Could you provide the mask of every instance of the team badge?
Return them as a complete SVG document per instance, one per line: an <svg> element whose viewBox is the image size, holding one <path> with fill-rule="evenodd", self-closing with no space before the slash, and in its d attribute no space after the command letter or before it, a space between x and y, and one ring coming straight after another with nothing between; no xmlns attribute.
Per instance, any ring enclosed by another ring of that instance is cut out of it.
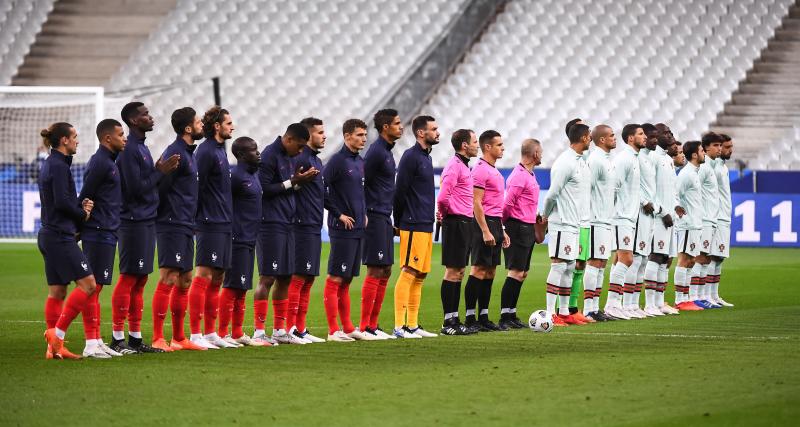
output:
<svg viewBox="0 0 800 427"><path fill-rule="evenodd" d="M604 245L600 245L599 248L600 253L603 254L605 253L606 247Z"/></svg>
<svg viewBox="0 0 800 427"><path fill-rule="evenodd" d="M278 264L277 261L273 261L272 264L272 268L275 272L278 268Z"/></svg>
<svg viewBox="0 0 800 427"><path fill-rule="evenodd" d="M624 246L625 244L626 246L630 244L630 238L629 236L625 236L623 239Z"/></svg>
<svg viewBox="0 0 800 427"><path fill-rule="evenodd" d="M176 263L177 262L181 262L182 257L180 253L176 253L175 256Z"/></svg>
<svg viewBox="0 0 800 427"><path fill-rule="evenodd" d="M243 273L240 278L241 284L243 284L244 285L246 281L246 277Z"/></svg>
<svg viewBox="0 0 800 427"><path fill-rule="evenodd" d="M720 244L719 247L719 249L721 252L725 250L725 246L724 244Z"/></svg>
<svg viewBox="0 0 800 427"><path fill-rule="evenodd" d="M139 269L142 269L144 265L143 259L139 259L138 261L138 265Z"/></svg>
<svg viewBox="0 0 800 427"><path fill-rule="evenodd" d="M109 277L109 273L108 269L105 269L104 272L104 278L108 279Z"/></svg>
<svg viewBox="0 0 800 427"><path fill-rule="evenodd" d="M690 246L690 250L694 251L694 250L696 246L696 244L695 243L691 243Z"/></svg>
<svg viewBox="0 0 800 427"><path fill-rule="evenodd" d="M84 271L88 271L88 266L86 262L82 261L80 264Z"/></svg>
<svg viewBox="0 0 800 427"><path fill-rule="evenodd" d="M647 244L643 241L640 241L639 245L639 249L641 250L645 250L644 249L646 245Z"/></svg>
<svg viewBox="0 0 800 427"><path fill-rule="evenodd" d="M384 253L382 251L378 251L378 259L381 260L384 258Z"/></svg>
<svg viewBox="0 0 800 427"><path fill-rule="evenodd" d="M347 267L346 263L342 263L340 267L342 272L346 272L347 268Z"/></svg>
<svg viewBox="0 0 800 427"><path fill-rule="evenodd" d="M708 240L704 240L703 242L703 246L704 248L708 248L710 246L710 242Z"/></svg>
<svg viewBox="0 0 800 427"><path fill-rule="evenodd" d="M663 249L665 245L665 242L663 240L659 240L658 243L658 245L659 249Z"/></svg>
<svg viewBox="0 0 800 427"><path fill-rule="evenodd" d="M311 270L312 265L309 260L308 262L307 260L306 266L306 270L309 271Z"/></svg>
<svg viewBox="0 0 800 427"><path fill-rule="evenodd" d="M565 254L569 255L571 252L571 247L570 245L566 245L564 248L564 250Z"/></svg>
<svg viewBox="0 0 800 427"><path fill-rule="evenodd" d="M413 260L414 262L418 262L419 260L418 256L414 256Z"/></svg>
<svg viewBox="0 0 800 427"><path fill-rule="evenodd" d="M216 262L218 257L216 253L217 252L212 252L211 257L212 262Z"/></svg>

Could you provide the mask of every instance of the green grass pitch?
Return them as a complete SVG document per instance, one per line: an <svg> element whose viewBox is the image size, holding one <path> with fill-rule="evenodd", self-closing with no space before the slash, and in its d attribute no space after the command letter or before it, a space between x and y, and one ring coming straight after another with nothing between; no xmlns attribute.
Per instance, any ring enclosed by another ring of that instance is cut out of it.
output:
<svg viewBox="0 0 800 427"><path fill-rule="evenodd" d="M548 334L536 334L529 330L405 341L339 343L132 356L110 360L45 361L43 304L46 293L42 260L34 244L0 244L0 385L0 425L209 425L545 425L790 425L800 417L800 250L735 248L724 266L721 293L737 307L663 318L559 328ZM537 247L531 272L520 298L521 318L544 305L544 279L547 272L545 247ZM430 330L437 330L441 321L439 290L443 269L436 266L424 284L420 322ZM321 278L313 289L308 324L313 332L325 336ZM82 323L77 318L68 332L68 347L76 353L83 349ZM150 299L157 279L152 275L146 291L143 330L149 340L151 325ZM102 293L103 337L110 338L110 289ZM381 318L384 328L392 327L393 291L389 289ZM351 289L354 319L359 313L360 278ZM501 278L495 280L491 317L497 318ZM250 302L245 331L252 332L252 307ZM673 299L673 286L668 286L668 301ZM440 260L437 245L433 259Z"/></svg>

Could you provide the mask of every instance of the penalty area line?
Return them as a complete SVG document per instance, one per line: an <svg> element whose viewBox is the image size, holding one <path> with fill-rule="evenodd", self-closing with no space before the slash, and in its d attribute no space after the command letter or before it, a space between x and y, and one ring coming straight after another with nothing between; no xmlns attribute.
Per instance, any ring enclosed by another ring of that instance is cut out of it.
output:
<svg viewBox="0 0 800 427"><path fill-rule="evenodd" d="M666 338L693 339L746 340L786 340L792 338L788 336L746 336L724 335L704 335L680 334L639 333L612 332L573 332L563 331L558 334L575 335L590 335L613 336L649 337Z"/></svg>

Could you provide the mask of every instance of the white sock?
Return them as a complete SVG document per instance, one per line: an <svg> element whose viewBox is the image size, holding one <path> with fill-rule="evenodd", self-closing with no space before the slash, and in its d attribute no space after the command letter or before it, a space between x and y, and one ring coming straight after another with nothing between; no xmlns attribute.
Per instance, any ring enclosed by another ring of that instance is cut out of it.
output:
<svg viewBox="0 0 800 427"><path fill-rule="evenodd" d="M86 339L85 342L85 348L90 349L88 348L93 348L97 346L96 340L92 339Z"/></svg>
<svg viewBox="0 0 800 427"><path fill-rule="evenodd" d="M597 275L597 282L595 288L595 296L593 299L593 311L600 311L600 295L602 292L605 274L605 268L599 268Z"/></svg>
<svg viewBox="0 0 800 427"><path fill-rule="evenodd" d="M715 263L715 267L713 271L714 277L715 275L715 280L712 287L712 294L715 299L720 299L719 293L719 289L721 270L721 263Z"/></svg>
<svg viewBox="0 0 800 427"><path fill-rule="evenodd" d="M551 286L560 287L561 281L567 267L565 263L552 263L547 279L547 284ZM556 302L558 298L558 294L547 292L546 295L546 309L549 315L555 314Z"/></svg>
<svg viewBox="0 0 800 427"><path fill-rule="evenodd" d="M678 291L678 288L686 286L688 274L688 269L685 267L679 267L681 266L675 268L674 275L674 281L676 290L675 293L675 303L678 304L684 302L688 300L688 295Z"/></svg>
<svg viewBox="0 0 800 427"><path fill-rule="evenodd" d="M129 331L129 336L138 339L142 339L142 336L141 331L136 332L132 331Z"/></svg>
<svg viewBox="0 0 800 427"><path fill-rule="evenodd" d="M193 341L198 340L202 338L202 335L200 334L191 334L190 337L190 341Z"/></svg>
<svg viewBox="0 0 800 427"><path fill-rule="evenodd" d="M481 315L488 315L489 311L488 309L481 309L479 313Z"/></svg>
<svg viewBox="0 0 800 427"><path fill-rule="evenodd" d="M253 336L253 338L265 337L265 330L263 329L255 329Z"/></svg>
<svg viewBox="0 0 800 427"><path fill-rule="evenodd" d="M629 267L618 261L612 268L609 280L610 285L609 288L613 285L622 290ZM605 307L607 309L613 307L621 308L621 298L620 294L613 292L609 289L608 295Z"/></svg>
<svg viewBox="0 0 800 427"><path fill-rule="evenodd" d="M586 294L592 295L596 288L597 284L597 274L599 273L599 269L590 265L587 265L584 271L583 282L585 295ZM593 302L593 296L588 298L584 298L584 303L583 314L586 315L594 311Z"/></svg>
<svg viewBox="0 0 800 427"><path fill-rule="evenodd" d="M467 309L465 313L465 316L475 316L475 309Z"/></svg>
<svg viewBox="0 0 800 427"><path fill-rule="evenodd" d="M559 295L558 299L559 301L559 308L558 310L560 315L569 315L569 304L570 294L575 267L575 261L571 261L565 264L566 268L562 276L560 285L562 293L567 295Z"/></svg>
<svg viewBox="0 0 800 427"><path fill-rule="evenodd" d="M658 270L658 277L657 281L661 290L657 291L657 299L656 303L659 308L665 305L665 292L668 281L669 270L667 264L660 264ZM663 289L661 288L663 285Z"/></svg>
<svg viewBox="0 0 800 427"><path fill-rule="evenodd" d="M699 298L699 285L693 284L698 282L694 279L700 277L702 269L702 267L699 263L695 263L691 270L689 274L689 285L690 289L689 294L689 301L697 301Z"/></svg>
<svg viewBox="0 0 800 427"><path fill-rule="evenodd" d="M635 285L637 280L638 271L640 263L641 257L635 254L633 262L627 271L626 274L624 283L630 285ZM623 295L623 308L626 309L633 308L634 304L634 292L625 292Z"/></svg>
<svg viewBox="0 0 800 427"><path fill-rule="evenodd" d="M58 338L63 340L65 337L66 331L64 331L56 327L55 329L55 333Z"/></svg>
<svg viewBox="0 0 800 427"><path fill-rule="evenodd" d="M121 341L125 339L124 331L118 331L112 330L112 335L113 339L117 341Z"/></svg>
<svg viewBox="0 0 800 427"><path fill-rule="evenodd" d="M653 261L648 261L646 264L644 274L644 279L646 288L645 291L646 308L657 307L657 291L652 289L647 289L648 284L651 287L656 286L657 288L658 280L659 265Z"/></svg>

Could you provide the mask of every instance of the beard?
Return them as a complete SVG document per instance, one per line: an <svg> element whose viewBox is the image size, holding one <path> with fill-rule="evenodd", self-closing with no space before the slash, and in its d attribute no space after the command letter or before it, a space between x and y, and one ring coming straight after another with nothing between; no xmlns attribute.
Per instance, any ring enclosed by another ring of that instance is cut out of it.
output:
<svg viewBox="0 0 800 427"><path fill-rule="evenodd" d="M203 132L198 132L196 133L192 133L191 138L196 141L202 139L204 136Z"/></svg>
<svg viewBox="0 0 800 427"><path fill-rule="evenodd" d="M440 141L435 139L430 139L426 138L425 143L431 146L437 145Z"/></svg>

